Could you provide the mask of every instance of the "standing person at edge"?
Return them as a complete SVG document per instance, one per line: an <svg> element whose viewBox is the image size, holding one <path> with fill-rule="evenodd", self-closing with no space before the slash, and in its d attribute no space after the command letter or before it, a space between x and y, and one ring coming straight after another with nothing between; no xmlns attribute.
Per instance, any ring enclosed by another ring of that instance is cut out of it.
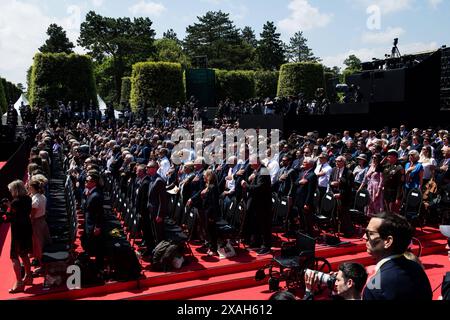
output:
<svg viewBox="0 0 450 320"><path fill-rule="evenodd" d="M245 223L248 234L253 238L251 247L259 247L262 239L262 245L259 250L257 250L258 255L265 255L270 253L272 236L271 232L272 220L271 184L270 175L266 167L262 165L260 160L256 155L251 155L249 161L250 165L254 172L248 179L248 182L244 180L240 183L244 192L248 192L247 211L244 224Z"/></svg>
<svg viewBox="0 0 450 320"><path fill-rule="evenodd" d="M402 201L403 195L404 174L404 170L402 166L398 162L398 153L395 149L388 150L387 157L381 162L384 166L383 174L384 176L384 186L383 191L384 195L385 207L388 212L399 213ZM386 160L388 162L385 164Z"/></svg>
<svg viewBox="0 0 450 320"><path fill-rule="evenodd" d="M432 300L432 291L430 283L424 270L420 264L415 261L407 259L404 254L412 241L413 230L405 218L397 214L385 213L380 213L372 218L367 227L364 237L366 243L367 251L377 262L375 269L376 273L369 281L363 292L363 300Z"/></svg>

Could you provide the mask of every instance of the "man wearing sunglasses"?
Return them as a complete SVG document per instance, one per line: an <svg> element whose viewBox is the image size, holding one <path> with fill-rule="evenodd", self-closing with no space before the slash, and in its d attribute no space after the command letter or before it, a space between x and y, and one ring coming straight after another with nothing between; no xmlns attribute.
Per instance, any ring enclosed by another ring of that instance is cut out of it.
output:
<svg viewBox="0 0 450 320"><path fill-rule="evenodd" d="M429 280L422 267L416 262L407 259L404 255L410 244L412 239L413 230L405 218L396 214L388 213L380 213L372 218L367 227L364 238L366 242L367 252L376 260L375 275L368 282L363 292L363 300L432 300L432 290Z"/></svg>

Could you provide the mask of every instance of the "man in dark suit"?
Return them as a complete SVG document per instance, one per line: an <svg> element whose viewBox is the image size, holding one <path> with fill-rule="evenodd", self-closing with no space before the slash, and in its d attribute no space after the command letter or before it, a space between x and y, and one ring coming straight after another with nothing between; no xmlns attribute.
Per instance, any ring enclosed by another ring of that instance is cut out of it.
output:
<svg viewBox="0 0 450 320"><path fill-rule="evenodd" d="M157 174L159 167L158 163L154 161L150 161L147 166L147 172L149 179L147 210L151 221L152 229L152 235L149 240L150 241L147 245L147 250L149 251L155 248L158 243L164 239L164 219L168 211L168 198L166 190L166 183L164 179Z"/></svg>
<svg viewBox="0 0 450 320"><path fill-rule="evenodd" d="M258 255L262 255L269 254L271 249L271 242L272 211L271 188L271 181L269 172L265 166L261 164L260 160L256 155L251 155L249 161L250 165L253 170L253 174L248 178L248 182L244 180L241 181L241 186L244 192L248 192L247 209L244 225L244 234L253 241L251 247L258 247L261 243L261 237L262 239L262 247L257 251Z"/></svg>
<svg viewBox="0 0 450 320"><path fill-rule="evenodd" d="M145 245L152 243L151 221L147 210L149 183L150 185L150 178L147 174L147 170L146 165L142 164L136 167L136 174L135 185L134 187L135 191L133 197L136 200L133 202L136 209L136 214L140 217L143 235L143 238ZM147 250L143 253L143 257L151 255L151 250Z"/></svg>
<svg viewBox="0 0 450 320"><path fill-rule="evenodd" d="M336 167L332 170L331 174L330 185L330 189L333 193L338 202L337 208L341 232L343 232L345 237L350 237L353 235L354 231L350 216L349 211L351 205L352 197L352 190L354 182L354 178L353 174L351 170L347 168L346 164L346 160L344 156L340 156L336 158Z"/></svg>
<svg viewBox="0 0 450 320"><path fill-rule="evenodd" d="M315 162L312 158L308 157L303 160L301 170L295 182L296 189L295 196L295 203L298 209L305 233L309 235L313 235L313 229L314 195L318 185L318 179L314 171ZM294 217L290 214L288 227L292 233L293 229Z"/></svg>
<svg viewBox="0 0 450 320"><path fill-rule="evenodd" d="M416 262L406 258L404 254L407 250L412 238L413 230L405 218L399 215L390 213L381 213L372 218L368 224L364 238L366 240L367 252L374 258L377 263L374 276L370 278L363 292L363 300L409 300L413 301L420 300L432 300L432 291L431 286L423 267Z"/></svg>
<svg viewBox="0 0 450 320"><path fill-rule="evenodd" d="M86 178L86 190L85 215L85 231L84 237L85 249L87 249L88 253L95 256L96 264L97 268L101 271L103 271L104 264L103 241L103 232L104 208L103 209L104 199L101 190L97 187L100 179L99 173L90 171Z"/></svg>

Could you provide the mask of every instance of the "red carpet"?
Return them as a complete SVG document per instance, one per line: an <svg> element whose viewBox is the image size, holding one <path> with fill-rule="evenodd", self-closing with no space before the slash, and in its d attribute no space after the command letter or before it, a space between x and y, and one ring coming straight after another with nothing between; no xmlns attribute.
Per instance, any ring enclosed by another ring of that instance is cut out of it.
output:
<svg viewBox="0 0 450 320"><path fill-rule="evenodd" d="M271 256L257 257L255 253L242 249L238 250L239 255L231 259L220 260L214 257L208 257L196 251L197 246L192 246L194 256L189 264L176 272L164 273L150 271L148 264L143 263L145 270L145 279L122 283L114 282L108 283L104 286L71 291L54 289L47 291L42 290L43 278L35 279L35 286L28 289L26 293L17 295L10 295L7 290L14 284L14 276L9 257L10 236L7 231L0 259L0 265L2 277L0 284L0 299L30 299L34 300L61 299L84 299L107 300L125 299L148 300L180 299L240 300L244 299L263 300L267 299L270 295L264 282L257 283L254 279L255 271L264 266L271 260ZM445 241L436 229L426 228L419 235L424 247L422 259L434 289L439 285L445 272L450 270L450 265L445 248ZM327 258L335 270L344 261L356 261L368 266L374 263L365 251L365 243L360 239L352 239L349 245L335 248L318 245L316 251L317 256ZM278 248L280 244L276 244L275 252Z"/></svg>

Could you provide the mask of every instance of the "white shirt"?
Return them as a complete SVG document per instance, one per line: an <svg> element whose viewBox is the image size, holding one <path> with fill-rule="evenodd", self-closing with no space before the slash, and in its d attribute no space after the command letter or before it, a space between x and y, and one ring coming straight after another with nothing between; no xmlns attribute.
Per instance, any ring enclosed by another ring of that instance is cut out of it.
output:
<svg viewBox="0 0 450 320"><path fill-rule="evenodd" d="M322 176L318 176L318 186L321 187L328 187L329 182L331 177L332 167L327 163L324 164L318 163L314 171L314 172L317 176L321 171L324 171L326 174Z"/></svg>
<svg viewBox="0 0 450 320"><path fill-rule="evenodd" d="M345 143L348 141L353 141L353 139L349 136L345 137L345 136L340 140Z"/></svg>
<svg viewBox="0 0 450 320"><path fill-rule="evenodd" d="M278 161L273 157L272 159L265 159L264 163L266 166L271 178L271 184L273 185L277 180L277 175L280 168L279 165Z"/></svg>
<svg viewBox="0 0 450 320"><path fill-rule="evenodd" d="M166 156L165 158L162 158L159 164L160 167L157 172L164 180L167 180L167 174L170 169L170 163Z"/></svg>
<svg viewBox="0 0 450 320"><path fill-rule="evenodd" d="M32 208L36 210L33 211L35 211L31 218L36 219L45 216L46 212L46 204L47 200L45 196L46 195L40 194L39 193L32 196Z"/></svg>
<svg viewBox="0 0 450 320"><path fill-rule="evenodd" d="M228 189L230 191L234 191L235 189L235 181L233 177L234 174L232 174L238 171L234 169L236 168L237 170L238 165L229 168L227 177L231 177L231 180L226 179L225 181L226 189Z"/></svg>
<svg viewBox="0 0 450 320"><path fill-rule="evenodd" d="M423 170L423 179L427 179L427 180L431 179L432 176L431 167L436 167L437 165L437 163L435 159L434 158L430 158L428 161L424 162L419 161L421 164L422 162Z"/></svg>

